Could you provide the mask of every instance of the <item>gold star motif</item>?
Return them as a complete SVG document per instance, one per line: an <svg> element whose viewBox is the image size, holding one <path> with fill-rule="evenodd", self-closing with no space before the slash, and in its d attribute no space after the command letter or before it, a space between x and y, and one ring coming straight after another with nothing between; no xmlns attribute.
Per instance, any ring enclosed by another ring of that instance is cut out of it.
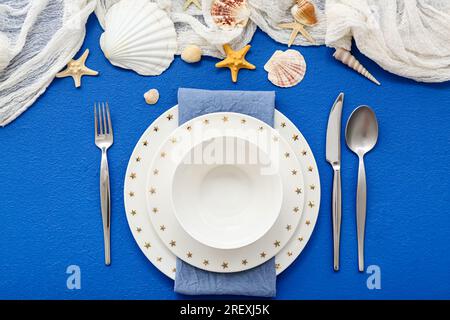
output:
<svg viewBox="0 0 450 320"><path fill-rule="evenodd" d="M308 169L309 172L312 172L313 171L313 167L311 166L309 166Z"/></svg>
<svg viewBox="0 0 450 320"><path fill-rule="evenodd" d="M265 128L261 126L257 129L260 131L263 131L264 129Z"/></svg>
<svg viewBox="0 0 450 320"><path fill-rule="evenodd" d="M178 141L177 140L176 138L172 138L171 141L172 144L174 144Z"/></svg>
<svg viewBox="0 0 450 320"><path fill-rule="evenodd" d="M242 265L247 265L248 262L247 259L243 259L241 262Z"/></svg>
<svg viewBox="0 0 450 320"><path fill-rule="evenodd" d="M172 240L169 242L169 243L171 247L177 246L176 245L176 241Z"/></svg>
<svg viewBox="0 0 450 320"><path fill-rule="evenodd" d="M295 169L291 171L292 175L297 175L297 169L296 171Z"/></svg>
<svg viewBox="0 0 450 320"><path fill-rule="evenodd" d="M162 261L162 257L157 257L157 261L160 262Z"/></svg>
<svg viewBox="0 0 450 320"><path fill-rule="evenodd" d="M136 210L131 210L131 215L133 216L137 214Z"/></svg>
<svg viewBox="0 0 450 320"><path fill-rule="evenodd" d="M275 269L279 270L278 269L282 266L281 265L280 263L276 263L275 265Z"/></svg>
<svg viewBox="0 0 450 320"><path fill-rule="evenodd" d="M161 152L160 156L162 157L160 158L165 158L166 154L166 152Z"/></svg>
<svg viewBox="0 0 450 320"><path fill-rule="evenodd" d="M294 254L290 251L288 251L287 253L287 257L288 255L289 257L293 255Z"/></svg>
<svg viewBox="0 0 450 320"><path fill-rule="evenodd" d="M199 8L197 9L201 9L201 6L199 1L197 0L185 0L185 5L184 3L183 9L184 11L187 10L188 7L192 4L193 4L197 7Z"/></svg>
<svg viewBox="0 0 450 320"><path fill-rule="evenodd" d="M135 179L136 177L136 173L131 173L130 176L131 179Z"/></svg>
<svg viewBox="0 0 450 320"><path fill-rule="evenodd" d="M298 241L302 242L303 241L303 237L299 237L298 240Z"/></svg>
<svg viewBox="0 0 450 320"><path fill-rule="evenodd" d="M153 171L153 175L158 175L159 174L159 170L158 169L154 169Z"/></svg>
<svg viewBox="0 0 450 320"><path fill-rule="evenodd" d="M172 270L173 273L176 273L176 269L175 266Z"/></svg>
<svg viewBox="0 0 450 320"><path fill-rule="evenodd" d="M134 195L134 192L129 192L129 196L132 197L134 197L135 193Z"/></svg>
<svg viewBox="0 0 450 320"><path fill-rule="evenodd" d="M192 129L192 127L191 126L187 126L186 129L187 131L191 131Z"/></svg>
<svg viewBox="0 0 450 320"><path fill-rule="evenodd" d="M310 221L308 220L306 220L305 224L309 226L310 225Z"/></svg>
<svg viewBox="0 0 450 320"><path fill-rule="evenodd" d="M223 122L228 122L229 118L226 116L225 115L222 119Z"/></svg>
<svg viewBox="0 0 450 320"><path fill-rule="evenodd" d="M293 208L294 213L298 213L299 211L299 207L297 206Z"/></svg>
<svg viewBox="0 0 450 320"><path fill-rule="evenodd" d="M311 201L309 201L308 204L309 207L312 208L313 208L315 204Z"/></svg>
<svg viewBox="0 0 450 320"><path fill-rule="evenodd" d="M152 195L156 193L156 188L152 187L151 187L149 191L151 193L149 194L153 194Z"/></svg>
<svg viewBox="0 0 450 320"><path fill-rule="evenodd" d="M81 80L82 76L87 75L95 76L98 75L98 72L90 69L85 65L86 60L89 54L89 49L86 49L82 56L77 60L71 60L67 65L66 69L56 74L56 77L59 78L70 76L74 79L75 87L81 87Z"/></svg>
<svg viewBox="0 0 450 320"><path fill-rule="evenodd" d="M202 122L206 125L209 124L209 120L207 119L206 119Z"/></svg>
<svg viewBox="0 0 450 320"><path fill-rule="evenodd" d="M159 212L158 208L154 207L152 210L152 212L156 214L157 213Z"/></svg>
<svg viewBox="0 0 450 320"><path fill-rule="evenodd" d="M301 194L302 193L302 189L300 188L296 188L295 192L298 194Z"/></svg>
<svg viewBox="0 0 450 320"><path fill-rule="evenodd" d="M313 190L315 189L315 185L310 185L310 189Z"/></svg>
<svg viewBox="0 0 450 320"><path fill-rule="evenodd" d="M194 255L190 252L189 252L186 254L187 258L192 258L192 255Z"/></svg>
<svg viewBox="0 0 450 320"><path fill-rule="evenodd" d="M171 121L173 119L173 115L172 114L168 114L166 118L167 118L168 121Z"/></svg>
<svg viewBox="0 0 450 320"><path fill-rule="evenodd" d="M280 245L280 241L276 240L274 243L275 248L276 247L279 247Z"/></svg>
<svg viewBox="0 0 450 320"><path fill-rule="evenodd" d="M228 263L227 262L223 262L221 266L222 266L223 269L227 269L228 267Z"/></svg>
<svg viewBox="0 0 450 320"><path fill-rule="evenodd" d="M217 63L216 66L218 68L222 68L226 67L230 69L233 82L237 82L239 70L243 68L252 70L257 68L252 64L251 64L245 60L245 56L251 47L250 45L247 45L243 48L237 51L232 50L232 48L227 44L223 45L224 52L225 50L226 58L222 61Z"/></svg>
<svg viewBox="0 0 450 320"><path fill-rule="evenodd" d="M299 137L298 135L294 134L292 137L292 138L294 141L298 141Z"/></svg>
<svg viewBox="0 0 450 320"><path fill-rule="evenodd" d="M241 124L246 124L246 119L241 119Z"/></svg>
<svg viewBox="0 0 450 320"><path fill-rule="evenodd" d="M287 152L284 154L286 158L289 158L290 157L290 153Z"/></svg>
<svg viewBox="0 0 450 320"><path fill-rule="evenodd" d="M153 129L154 132L158 132L159 131L159 127L155 126Z"/></svg>
<svg viewBox="0 0 450 320"><path fill-rule="evenodd" d="M139 234L142 230L139 226L136 230Z"/></svg>
<svg viewBox="0 0 450 320"><path fill-rule="evenodd" d="M289 39L288 43L288 47L290 47L293 43L298 34L299 33L300 33L309 41L315 45L315 41L311 36L300 23L293 21L295 22L285 23L279 24L278 27L284 29L292 29L292 32Z"/></svg>
<svg viewBox="0 0 450 320"><path fill-rule="evenodd" d="M287 225L286 228L287 231L289 231L293 228L292 227L291 225Z"/></svg>
<svg viewBox="0 0 450 320"><path fill-rule="evenodd" d="M307 155L307 151L305 150L303 150L302 153L303 156L306 156Z"/></svg>
<svg viewBox="0 0 450 320"><path fill-rule="evenodd" d="M265 252L261 252L260 255L261 258L265 258L266 257L266 253Z"/></svg>
<svg viewBox="0 0 450 320"><path fill-rule="evenodd" d="M144 244L144 246L147 250L148 249L151 247L151 244L147 242Z"/></svg>
<svg viewBox="0 0 450 320"><path fill-rule="evenodd" d="M140 157L136 157L135 161L136 159L136 162L140 162L141 160L141 158Z"/></svg>
<svg viewBox="0 0 450 320"><path fill-rule="evenodd" d="M286 127L286 123L284 122L282 122L281 125L282 128Z"/></svg>
<svg viewBox="0 0 450 320"><path fill-rule="evenodd" d="M209 263L209 260L205 259L204 258L203 263L206 267Z"/></svg>
<svg viewBox="0 0 450 320"><path fill-rule="evenodd" d="M160 228L161 231L165 231L166 227L163 225L161 225Z"/></svg>
<svg viewBox="0 0 450 320"><path fill-rule="evenodd" d="M147 146L148 145L148 141L143 141L143 146Z"/></svg>

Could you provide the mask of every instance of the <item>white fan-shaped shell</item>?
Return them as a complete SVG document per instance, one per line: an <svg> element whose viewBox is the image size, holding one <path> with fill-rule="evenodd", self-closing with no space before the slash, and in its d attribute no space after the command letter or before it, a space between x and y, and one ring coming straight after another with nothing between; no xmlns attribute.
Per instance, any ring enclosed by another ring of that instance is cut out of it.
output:
<svg viewBox="0 0 450 320"><path fill-rule="evenodd" d="M167 69L173 60L177 48L176 33L173 23L165 11L159 9L155 3L151 3L147 0L122 0L111 7L108 11L105 17L105 31L101 36L100 41L100 45L107 59L114 65L127 69L131 69L142 75L158 75Z"/></svg>
<svg viewBox="0 0 450 320"><path fill-rule="evenodd" d="M263 68L268 72L268 79L275 85L281 87L291 87L297 85L303 79L306 72L306 63L304 57L296 50L290 49L285 51L277 50L272 56Z"/></svg>
<svg viewBox="0 0 450 320"><path fill-rule="evenodd" d="M215 24L221 28L226 30L231 29L237 26L240 27L245 27L248 22L250 15L250 11L247 6L247 0L213 0L211 7L211 16Z"/></svg>

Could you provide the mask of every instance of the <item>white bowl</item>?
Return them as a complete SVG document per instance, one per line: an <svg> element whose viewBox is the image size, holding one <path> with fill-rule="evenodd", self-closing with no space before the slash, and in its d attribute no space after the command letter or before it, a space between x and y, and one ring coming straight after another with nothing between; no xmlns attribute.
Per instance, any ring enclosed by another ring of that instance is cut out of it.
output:
<svg viewBox="0 0 450 320"><path fill-rule="evenodd" d="M233 249L243 247L259 239L272 227L280 213L282 202L282 186L280 174L271 170L263 170L271 164L271 159L254 144L241 138L233 137L218 137L201 142L190 149L178 165L172 181L172 198L175 215L178 221L188 234L198 241L210 247L221 249Z"/></svg>

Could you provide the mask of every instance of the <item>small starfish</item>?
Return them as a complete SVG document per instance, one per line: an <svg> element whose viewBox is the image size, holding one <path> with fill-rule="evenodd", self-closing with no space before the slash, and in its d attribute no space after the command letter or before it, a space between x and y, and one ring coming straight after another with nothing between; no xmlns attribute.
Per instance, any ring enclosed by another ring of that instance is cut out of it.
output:
<svg viewBox="0 0 450 320"><path fill-rule="evenodd" d="M87 75L95 76L98 75L98 72L90 69L85 65L86 60L89 53L89 49L87 49L80 58L76 60L71 60L67 65L66 69L56 74L56 78L61 78L69 76L73 77L75 84L77 88L81 86L81 80L82 76Z"/></svg>
<svg viewBox="0 0 450 320"><path fill-rule="evenodd" d="M250 45L247 45L243 48L237 51L232 50L229 44L224 44L223 48L227 57L222 61L217 63L216 66L218 68L222 68L226 67L231 70L232 80L233 82L237 82L238 74L239 70L243 68L252 70L257 68L252 64L245 60L245 56L251 47Z"/></svg>
<svg viewBox="0 0 450 320"><path fill-rule="evenodd" d="M292 32L289 39L288 43L288 47L292 47L291 46L299 32L300 33L309 41L314 44L316 43L314 39L311 36L305 29L302 24L301 24L297 22L292 22L288 23L283 23L278 25L279 28L286 29L292 29Z"/></svg>
<svg viewBox="0 0 450 320"><path fill-rule="evenodd" d="M199 1L197 0L185 0L185 3L183 7L183 10L187 10L188 7L192 4L193 4L199 8L200 10L201 8L201 6Z"/></svg>

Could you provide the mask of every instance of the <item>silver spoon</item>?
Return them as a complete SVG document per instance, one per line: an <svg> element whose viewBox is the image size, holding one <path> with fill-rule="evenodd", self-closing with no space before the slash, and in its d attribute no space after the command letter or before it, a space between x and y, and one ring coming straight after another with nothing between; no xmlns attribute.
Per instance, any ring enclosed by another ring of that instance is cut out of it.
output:
<svg viewBox="0 0 450 320"><path fill-rule="evenodd" d="M377 141L378 135L378 124L375 114L371 108L367 106L360 106L353 111L348 120L345 131L346 142L348 146L359 158L358 183L357 189L356 208L357 231L358 247L358 265L360 273L364 271L364 241L365 233L366 211L366 196L367 192L365 168L364 163L364 155L374 147Z"/></svg>

